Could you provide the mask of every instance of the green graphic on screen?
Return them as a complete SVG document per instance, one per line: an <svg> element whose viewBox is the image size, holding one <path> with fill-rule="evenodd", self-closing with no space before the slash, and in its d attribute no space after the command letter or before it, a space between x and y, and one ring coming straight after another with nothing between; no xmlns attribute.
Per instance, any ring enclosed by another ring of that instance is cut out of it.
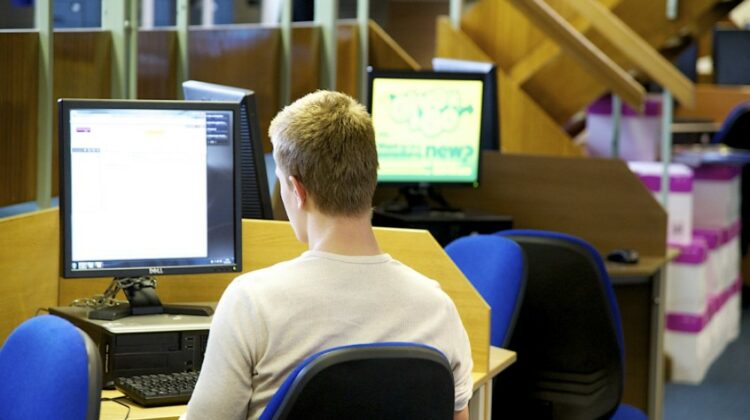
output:
<svg viewBox="0 0 750 420"><path fill-rule="evenodd" d="M378 180L382 182L475 182L477 178L482 108L483 83L478 80L463 80L374 78L372 90L372 114L379 159Z"/></svg>

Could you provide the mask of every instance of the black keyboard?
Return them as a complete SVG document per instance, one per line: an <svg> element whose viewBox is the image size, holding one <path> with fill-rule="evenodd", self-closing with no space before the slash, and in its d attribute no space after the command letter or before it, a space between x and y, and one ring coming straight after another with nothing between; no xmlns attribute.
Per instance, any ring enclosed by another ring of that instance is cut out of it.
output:
<svg viewBox="0 0 750 420"><path fill-rule="evenodd" d="M189 401L199 374L196 370L192 372L180 372L164 374L157 374L128 377L120 377L115 379L115 385L120 390L129 398L140 405L146 407L165 405L185 404Z"/></svg>

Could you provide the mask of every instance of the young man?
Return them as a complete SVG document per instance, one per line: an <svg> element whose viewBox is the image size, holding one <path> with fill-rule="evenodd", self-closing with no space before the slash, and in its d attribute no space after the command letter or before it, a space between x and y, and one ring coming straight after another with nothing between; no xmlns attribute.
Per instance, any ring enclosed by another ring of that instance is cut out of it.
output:
<svg viewBox="0 0 750 420"><path fill-rule="evenodd" d="M371 203L376 184L377 156L371 119L363 106L342 93L319 91L302 98L282 110L272 121L269 132L272 141L283 203L297 239L310 247L298 258L239 276L225 291L216 309L201 373L187 411L187 419L236 419L257 418L288 374L306 357L321 350L348 344L393 341L409 341L427 344L440 349L450 362L454 373L456 418L468 418L467 404L472 392L472 362L468 339L454 304L435 282L394 260L379 248L371 227Z"/></svg>

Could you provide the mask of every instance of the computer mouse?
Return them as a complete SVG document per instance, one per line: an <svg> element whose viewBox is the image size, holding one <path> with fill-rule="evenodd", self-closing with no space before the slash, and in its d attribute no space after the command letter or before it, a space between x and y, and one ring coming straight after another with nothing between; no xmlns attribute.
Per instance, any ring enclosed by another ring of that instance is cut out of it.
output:
<svg viewBox="0 0 750 420"><path fill-rule="evenodd" d="M637 251L632 249L615 249L607 254L606 259L611 262L614 262L628 264L634 264L638 263L639 259L639 255Z"/></svg>

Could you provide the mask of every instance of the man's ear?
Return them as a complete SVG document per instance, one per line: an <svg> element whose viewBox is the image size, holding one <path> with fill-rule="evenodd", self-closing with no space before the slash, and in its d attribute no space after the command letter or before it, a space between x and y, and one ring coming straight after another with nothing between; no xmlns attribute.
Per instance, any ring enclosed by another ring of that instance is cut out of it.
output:
<svg viewBox="0 0 750 420"><path fill-rule="evenodd" d="M307 201L307 193L306 189L302 183L294 176L290 175L288 178L290 182L295 196L297 201L297 207L301 209L306 205Z"/></svg>

